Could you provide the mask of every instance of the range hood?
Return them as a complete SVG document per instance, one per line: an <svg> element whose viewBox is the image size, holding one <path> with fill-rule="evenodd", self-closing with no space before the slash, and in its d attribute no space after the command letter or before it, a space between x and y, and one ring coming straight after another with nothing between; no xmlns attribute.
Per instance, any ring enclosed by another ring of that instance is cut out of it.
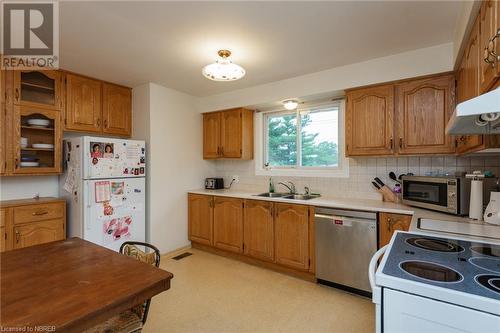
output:
<svg viewBox="0 0 500 333"><path fill-rule="evenodd" d="M446 127L446 133L453 135L478 134L500 134L500 87L497 89L458 104Z"/></svg>

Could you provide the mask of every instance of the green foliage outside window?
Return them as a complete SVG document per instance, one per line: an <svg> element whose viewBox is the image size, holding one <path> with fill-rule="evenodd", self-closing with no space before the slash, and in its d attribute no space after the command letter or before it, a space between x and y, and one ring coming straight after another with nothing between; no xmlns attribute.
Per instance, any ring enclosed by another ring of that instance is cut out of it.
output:
<svg viewBox="0 0 500 333"><path fill-rule="evenodd" d="M311 167L333 167L338 165L338 148L336 143L331 140L318 140L319 132L314 132L314 126L309 126L312 122L310 114L303 114L299 116L295 113L291 114L269 116L267 119L268 136L267 147L268 162L270 167L291 166L297 166L298 151L297 128L297 119L300 118L301 161L300 166ZM332 132L337 128L331 128Z"/></svg>

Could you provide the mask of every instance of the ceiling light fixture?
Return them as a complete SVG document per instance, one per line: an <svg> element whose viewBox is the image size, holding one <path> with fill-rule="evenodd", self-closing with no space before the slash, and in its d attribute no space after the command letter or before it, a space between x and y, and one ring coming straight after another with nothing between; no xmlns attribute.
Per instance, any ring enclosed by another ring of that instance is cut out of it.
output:
<svg viewBox="0 0 500 333"><path fill-rule="evenodd" d="M283 101L283 106L288 110L295 110L299 104L298 101L294 100L287 100Z"/></svg>
<svg viewBox="0 0 500 333"><path fill-rule="evenodd" d="M245 70L240 66L232 62L229 58L232 53L228 50L219 50L218 54L220 58L214 63L210 64L206 66L202 69L202 74L207 78L214 81L232 81L240 79L246 74Z"/></svg>

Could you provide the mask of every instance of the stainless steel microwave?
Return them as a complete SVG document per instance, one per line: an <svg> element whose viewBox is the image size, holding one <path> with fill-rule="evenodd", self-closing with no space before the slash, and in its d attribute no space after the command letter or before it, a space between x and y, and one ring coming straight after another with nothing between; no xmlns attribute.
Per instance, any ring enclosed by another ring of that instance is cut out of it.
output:
<svg viewBox="0 0 500 333"><path fill-rule="evenodd" d="M464 177L428 176L402 176L402 202L408 205L420 207L452 214L457 215L467 215L469 211L470 193L470 188L471 184L470 180Z"/></svg>

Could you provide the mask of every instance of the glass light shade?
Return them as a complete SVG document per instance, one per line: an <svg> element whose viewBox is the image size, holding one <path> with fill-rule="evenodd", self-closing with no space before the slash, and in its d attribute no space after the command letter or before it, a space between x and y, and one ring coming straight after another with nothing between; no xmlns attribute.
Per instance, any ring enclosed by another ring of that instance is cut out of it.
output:
<svg viewBox="0 0 500 333"><path fill-rule="evenodd" d="M294 100L288 100L283 102L283 106L288 110L295 110L297 108L298 104L298 102Z"/></svg>
<svg viewBox="0 0 500 333"><path fill-rule="evenodd" d="M240 66L231 62L228 58L221 58L214 63L205 66L202 70L202 74L207 78L211 80L218 81L232 81L240 79L246 74L245 70Z"/></svg>

